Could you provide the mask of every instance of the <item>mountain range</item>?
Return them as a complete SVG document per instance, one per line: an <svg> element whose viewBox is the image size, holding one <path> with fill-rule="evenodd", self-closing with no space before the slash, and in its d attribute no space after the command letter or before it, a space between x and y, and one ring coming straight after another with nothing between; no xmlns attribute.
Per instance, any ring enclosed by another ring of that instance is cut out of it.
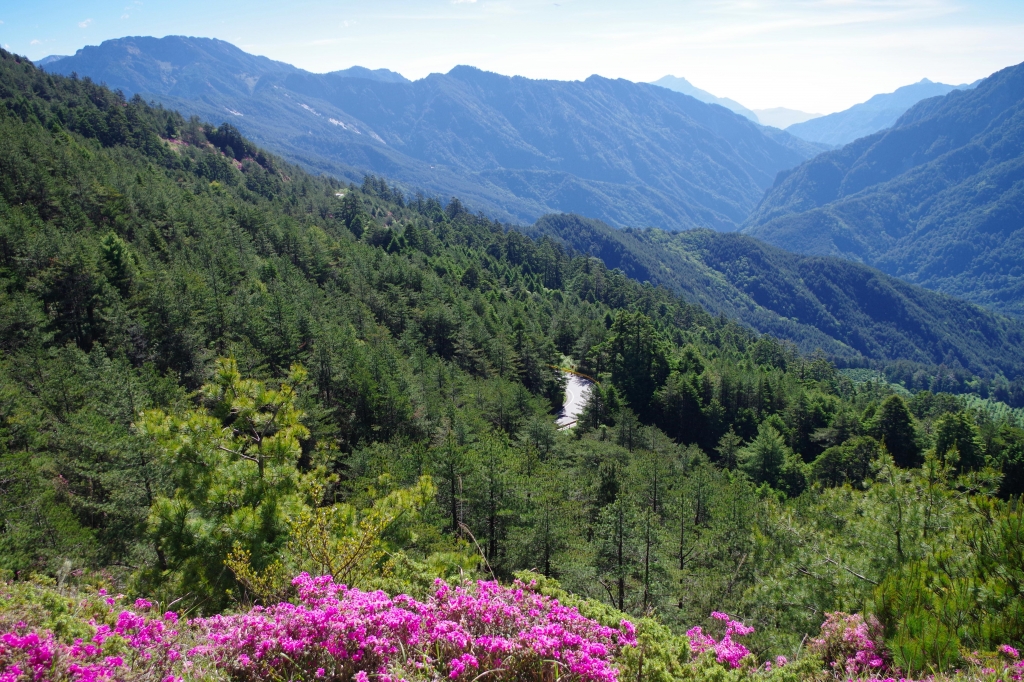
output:
<svg viewBox="0 0 1024 682"><path fill-rule="evenodd" d="M50 73L77 74L207 120L229 122L254 141L311 169L358 181L367 172L381 174L411 190L460 198L471 208L503 220L529 222L553 210L579 212L616 225L654 225L668 229L703 227L728 231L741 225L778 174L826 148L759 125L727 110L657 86L594 76L580 82L543 81L498 75L463 66L410 83L396 73L358 69L319 75L245 52L220 40L172 36L164 38L128 37L89 47L45 65Z"/></svg>
<svg viewBox="0 0 1024 682"><path fill-rule="evenodd" d="M836 255L875 266L885 272L938 291L959 296L1009 315L1024 315L1024 63L1001 70L968 90L955 90L943 97L926 99L908 110L891 128L860 139L838 150L827 152L778 177L743 231L790 251L816 255Z"/></svg>
<svg viewBox="0 0 1024 682"><path fill-rule="evenodd" d="M977 83L954 86L923 79L917 83L901 87L891 93L878 94L845 110L826 115L812 113L781 107L752 110L729 98L721 98L694 86L683 77L666 76L652 83L693 97L703 102L719 105L762 125L783 129L798 138L833 148L839 147L892 126L902 114L923 99L945 95L954 90L973 88Z"/></svg>
<svg viewBox="0 0 1024 682"><path fill-rule="evenodd" d="M805 140L836 146L842 146L860 138L890 127L909 109L922 100L933 97L943 96L956 89L967 89L975 84L954 86L923 79L919 82L899 88L891 93L875 95L865 102L856 105L846 110L790 125L784 130Z"/></svg>
<svg viewBox="0 0 1024 682"><path fill-rule="evenodd" d="M507 221L528 223L545 214L577 213L602 221L590 224L545 217L530 230L560 238L584 252L600 251L608 264L641 279L668 286L713 311L835 357L904 358L930 364L954 360L976 370L989 362L947 347L961 332L948 321L976 318L958 302L934 297L875 271L835 259L802 260L754 241L692 232L673 238L668 232L692 228L737 229L783 249L811 256L833 256L875 267L889 275L1014 316L1024 316L1021 167L1021 67L1006 69L968 89L923 81L819 120L818 133L843 136L886 123L900 107L910 107L892 126L825 153L785 132L760 126L726 108L743 106L699 90L682 78L664 78L655 85L592 77L580 83L510 78L465 66L413 82L392 71L359 67L320 75L248 54L221 40L170 37L120 39L48 62L46 70L82 74L207 119L226 119L258 142L310 168L356 181L369 171L429 193L460 197L469 207ZM966 326L987 338L1002 338L997 321ZM614 227L654 225L668 229L609 231ZM580 243L552 227L586 235ZM903 322L883 317L890 310L902 310ZM828 282L843 282L850 290L834 290ZM712 255L728 253L741 266Z"/></svg>
<svg viewBox="0 0 1024 682"><path fill-rule="evenodd" d="M80 190L96 194L86 202L94 223L111 226L97 252L109 253L102 268L127 292L127 275L157 256L149 256L130 266L114 253L123 239L160 246L162 229L178 225L226 256L240 243L217 232L214 223L246 232L265 224L275 236L259 238L260 249L308 242L314 256L300 268L315 273L335 256L318 245L315 229L303 238L286 225L254 219L250 211L236 208L214 215L208 211L227 190L247 202L273 201L298 215L318 216L382 252L408 255L413 263L458 286L483 290L489 268L505 268L490 261L493 246L482 246L501 235L495 254L505 254L509 263L522 263L524 252L537 247L554 258L569 257L586 280L578 295L582 306L603 297L620 301L624 290L635 291L635 303L665 317L672 295L636 281L663 286L718 317L722 331L735 320L757 331L794 342L807 354L819 350L842 364L888 367L901 360L930 376L972 375L1004 383L1024 375L1024 325L966 302L921 289L866 266L837 258L793 255L744 235L704 229L673 233L655 229L615 229L599 221L568 214L548 215L521 231L539 239L536 246L482 216L471 219L481 232L453 236L445 225L451 219L466 220L463 203L417 199L400 204L392 188L381 180L367 179L358 195L330 178L315 181L258 149L230 126L192 125L175 112L150 108L138 97L128 101L95 84L46 76L17 60L6 64L8 84L0 91L9 154L0 155L5 205L19 215L23 205L47 218L75 215ZM52 178L50 161L37 159L74 142L83 174L100 167L87 161L92 137L105 148L124 147L105 167L117 180ZM69 327L82 347L96 342L89 305L78 298L79 276L54 276L63 288L46 296L69 304L52 312L62 320L79 320ZM203 196L202 228L188 227L194 207L180 206L181 196ZM384 298L373 298L372 313L397 324L397 309ZM671 324L680 331L688 329L700 308L682 306ZM437 259L441 238L451 239L463 266ZM528 284L548 296L559 280L550 273ZM83 229L60 217L69 234L100 241L95 229ZM49 153L21 139L27 132L52 141ZM6 240L13 249L46 242L8 234ZM155 162L163 170L144 174L120 171L119 162L140 170ZM317 207L284 199L312 192L319 196ZM573 253L595 256L618 273L589 265ZM550 257L529 259L537 273L548 273ZM49 263L53 257L14 258L10 262ZM203 290L214 295L212 311L216 306L219 276ZM174 205L177 219L152 218ZM144 184L159 175L165 186L159 190ZM550 239L571 248L559 252ZM756 339L732 324L739 336ZM369 205L351 197L373 198Z"/></svg>

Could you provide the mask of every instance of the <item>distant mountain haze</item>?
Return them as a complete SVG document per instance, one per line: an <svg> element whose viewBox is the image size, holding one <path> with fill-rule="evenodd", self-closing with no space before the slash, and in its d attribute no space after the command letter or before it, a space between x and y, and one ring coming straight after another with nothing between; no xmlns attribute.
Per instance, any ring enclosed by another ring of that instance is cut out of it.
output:
<svg viewBox="0 0 1024 682"><path fill-rule="evenodd" d="M970 88L974 85L963 85L953 86L922 79L920 82L899 88L892 93L876 95L866 101L843 111L792 124L784 129L789 132L806 140L836 146L842 146L862 137L869 135L892 126L903 113L923 99L945 95L953 90Z"/></svg>
<svg viewBox="0 0 1024 682"><path fill-rule="evenodd" d="M776 107L765 109L757 109L753 111L762 125L775 127L782 129L786 129L790 126L820 117L822 114L810 113L782 107Z"/></svg>
<svg viewBox="0 0 1024 682"><path fill-rule="evenodd" d="M443 196L458 196L471 208L505 221L530 222L547 212L574 211L617 225L648 225L671 229L706 227L718 230L737 230L781 171L795 166L826 148L758 125L730 111L657 86L593 76L582 82L542 81L503 76L464 66L410 83L397 74L359 68L319 75L245 52L224 41L174 36L113 39L48 64L45 69L66 75L73 72L212 121L228 121L256 143L314 170L360 182L365 172L383 175L410 189Z"/></svg>
<svg viewBox="0 0 1024 682"><path fill-rule="evenodd" d="M1001 312L1024 318L1024 68L1023 64L1001 70L967 90L957 90L918 102L890 128L821 155L780 176L752 216L744 232L788 250L817 255L836 255L866 263L910 282L958 296Z"/></svg>
<svg viewBox="0 0 1024 682"><path fill-rule="evenodd" d="M668 75L652 83L652 84L685 94L706 103L720 105L757 123L761 123L754 112L732 99L718 97L689 83L685 78Z"/></svg>

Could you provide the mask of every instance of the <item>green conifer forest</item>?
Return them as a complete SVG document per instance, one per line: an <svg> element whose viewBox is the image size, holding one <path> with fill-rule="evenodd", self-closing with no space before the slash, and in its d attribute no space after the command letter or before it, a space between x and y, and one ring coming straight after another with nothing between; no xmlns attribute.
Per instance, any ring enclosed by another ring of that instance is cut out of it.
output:
<svg viewBox="0 0 1024 682"><path fill-rule="evenodd" d="M1013 409L993 410L960 395L899 390L884 381L855 381L824 357L756 332L545 238L535 240L449 200L406 195L379 177L355 186L309 174L258 149L227 124L216 126L123 96L86 79L47 75L22 58L0 50L0 560L7 608L37 614L62 637L46 595L101 587L203 616L291 598L290 577L304 571L361 588L425 595L435 578L537 579L544 590L598 618L621 612L641 623L650 660L623 664L636 679L691 679L704 674L672 664L682 633L721 610L757 628L747 641L755 656L804 660L829 612L873 614L895 663L907 676L954 671L1002 646L1024 643L1024 426ZM598 380L576 427L560 431L554 425L569 367ZM830 672L794 665L792 674L821 680Z"/></svg>

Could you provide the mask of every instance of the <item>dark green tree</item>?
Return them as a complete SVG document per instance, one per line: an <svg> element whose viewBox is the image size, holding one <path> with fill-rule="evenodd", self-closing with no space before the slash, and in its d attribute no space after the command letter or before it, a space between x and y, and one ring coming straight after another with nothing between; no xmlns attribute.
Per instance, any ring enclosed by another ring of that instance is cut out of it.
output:
<svg viewBox="0 0 1024 682"><path fill-rule="evenodd" d="M935 436L935 453L941 460L961 470L972 470L984 465L984 444L980 436L979 430L967 412L959 411L944 414L934 422Z"/></svg>
<svg viewBox="0 0 1024 682"><path fill-rule="evenodd" d="M920 451L913 417L904 400L899 395L891 395L884 401L873 419L872 431L893 457L897 465L905 468L916 466L920 463Z"/></svg>
<svg viewBox="0 0 1024 682"><path fill-rule="evenodd" d="M664 383L668 375L669 367L666 343L655 328L650 318L642 312L624 312L616 316L606 341L592 350L587 362L595 367L598 373L609 372L613 383L620 388L623 396L634 411L641 414L646 414L656 390Z"/></svg>

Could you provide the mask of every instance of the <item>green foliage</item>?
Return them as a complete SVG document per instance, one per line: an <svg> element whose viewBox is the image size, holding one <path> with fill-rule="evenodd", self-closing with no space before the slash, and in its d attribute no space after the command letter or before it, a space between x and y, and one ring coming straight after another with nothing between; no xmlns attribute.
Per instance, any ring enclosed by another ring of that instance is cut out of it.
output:
<svg viewBox="0 0 1024 682"><path fill-rule="evenodd" d="M913 422L913 417L904 400L899 395L892 395L885 399L869 428L892 455L897 465L904 467L912 467L919 463L920 448L916 441L916 432Z"/></svg>
<svg viewBox="0 0 1024 682"><path fill-rule="evenodd" d="M869 436L862 436L845 441L842 445L830 447L815 459L811 466L810 478L826 486L835 486L849 483L857 487L870 477L872 461L877 459L881 452L878 442Z"/></svg>
<svg viewBox="0 0 1024 682"><path fill-rule="evenodd" d="M962 529L963 541L971 551L965 553L943 547L926 558L905 565L884 580L874 593L875 607L887 631L898 664L905 670L915 673L932 669L945 669L961 663L966 652L973 650L993 650L1002 642L1020 642L1024 634L1024 575L1021 570L1024 553L1024 519L1019 501L1010 504L979 501L978 515Z"/></svg>
<svg viewBox="0 0 1024 682"><path fill-rule="evenodd" d="M171 474L174 494L155 498L150 513L150 530L157 559L156 566L143 577L143 589L157 589L169 594L190 594L216 608L235 582L223 563L231 551L242 552L257 570L264 570L277 556L290 536L288 520L304 516L307 505L300 489L302 475L298 466L302 452L300 440L308 438L292 384L305 381L305 370L294 365L286 382L275 389L260 381L241 378L235 359L219 360L212 381L200 390L207 407L198 407L177 415L158 410L145 412L136 427L139 434L154 441Z"/></svg>
<svg viewBox="0 0 1024 682"><path fill-rule="evenodd" d="M313 476L307 480L304 492L311 503L287 519L288 539L273 561L260 570L255 567L252 551L237 540L224 563L244 587L248 597L264 604L273 604L292 596L291 578L303 572L313 575L329 575L342 584L361 589L387 587L392 592L422 592L415 577L438 578L450 577L453 570L470 565L466 558L454 552L444 555L432 554L423 565L418 565L401 551L402 546L409 543L412 526L419 520L421 509L430 503L436 492L429 477L423 476L412 488L395 490L373 501L373 506L360 511L350 504L340 503L315 505L324 498L325 486ZM398 576L394 575L396 566L401 568Z"/></svg>
<svg viewBox="0 0 1024 682"><path fill-rule="evenodd" d="M966 412L960 412L943 414L935 423L935 452L944 461L963 469L969 470L977 468L984 463L983 456L984 446L981 440L979 430Z"/></svg>
<svg viewBox="0 0 1024 682"><path fill-rule="evenodd" d="M608 372L614 385L622 391L623 396L635 412L646 413L655 392L664 382L668 374L668 349L649 318L642 313L622 312L615 317L606 340L593 348L583 369L598 374Z"/></svg>
<svg viewBox="0 0 1024 682"><path fill-rule="evenodd" d="M797 495L804 489L806 476L805 467L798 457L787 447L783 438L777 429L766 421L760 425L756 438L739 453L739 468L750 477L755 484L765 483L774 488L785 492L790 495Z"/></svg>
<svg viewBox="0 0 1024 682"><path fill-rule="evenodd" d="M79 638L89 639L96 633L91 623L114 626L117 616L106 602L102 590L105 583L97 575L80 578L73 574L68 566L64 566L56 579L39 576L26 580L15 581L5 580L0 598L0 627L9 632L17 622L25 622L52 632L59 641L69 644Z"/></svg>

